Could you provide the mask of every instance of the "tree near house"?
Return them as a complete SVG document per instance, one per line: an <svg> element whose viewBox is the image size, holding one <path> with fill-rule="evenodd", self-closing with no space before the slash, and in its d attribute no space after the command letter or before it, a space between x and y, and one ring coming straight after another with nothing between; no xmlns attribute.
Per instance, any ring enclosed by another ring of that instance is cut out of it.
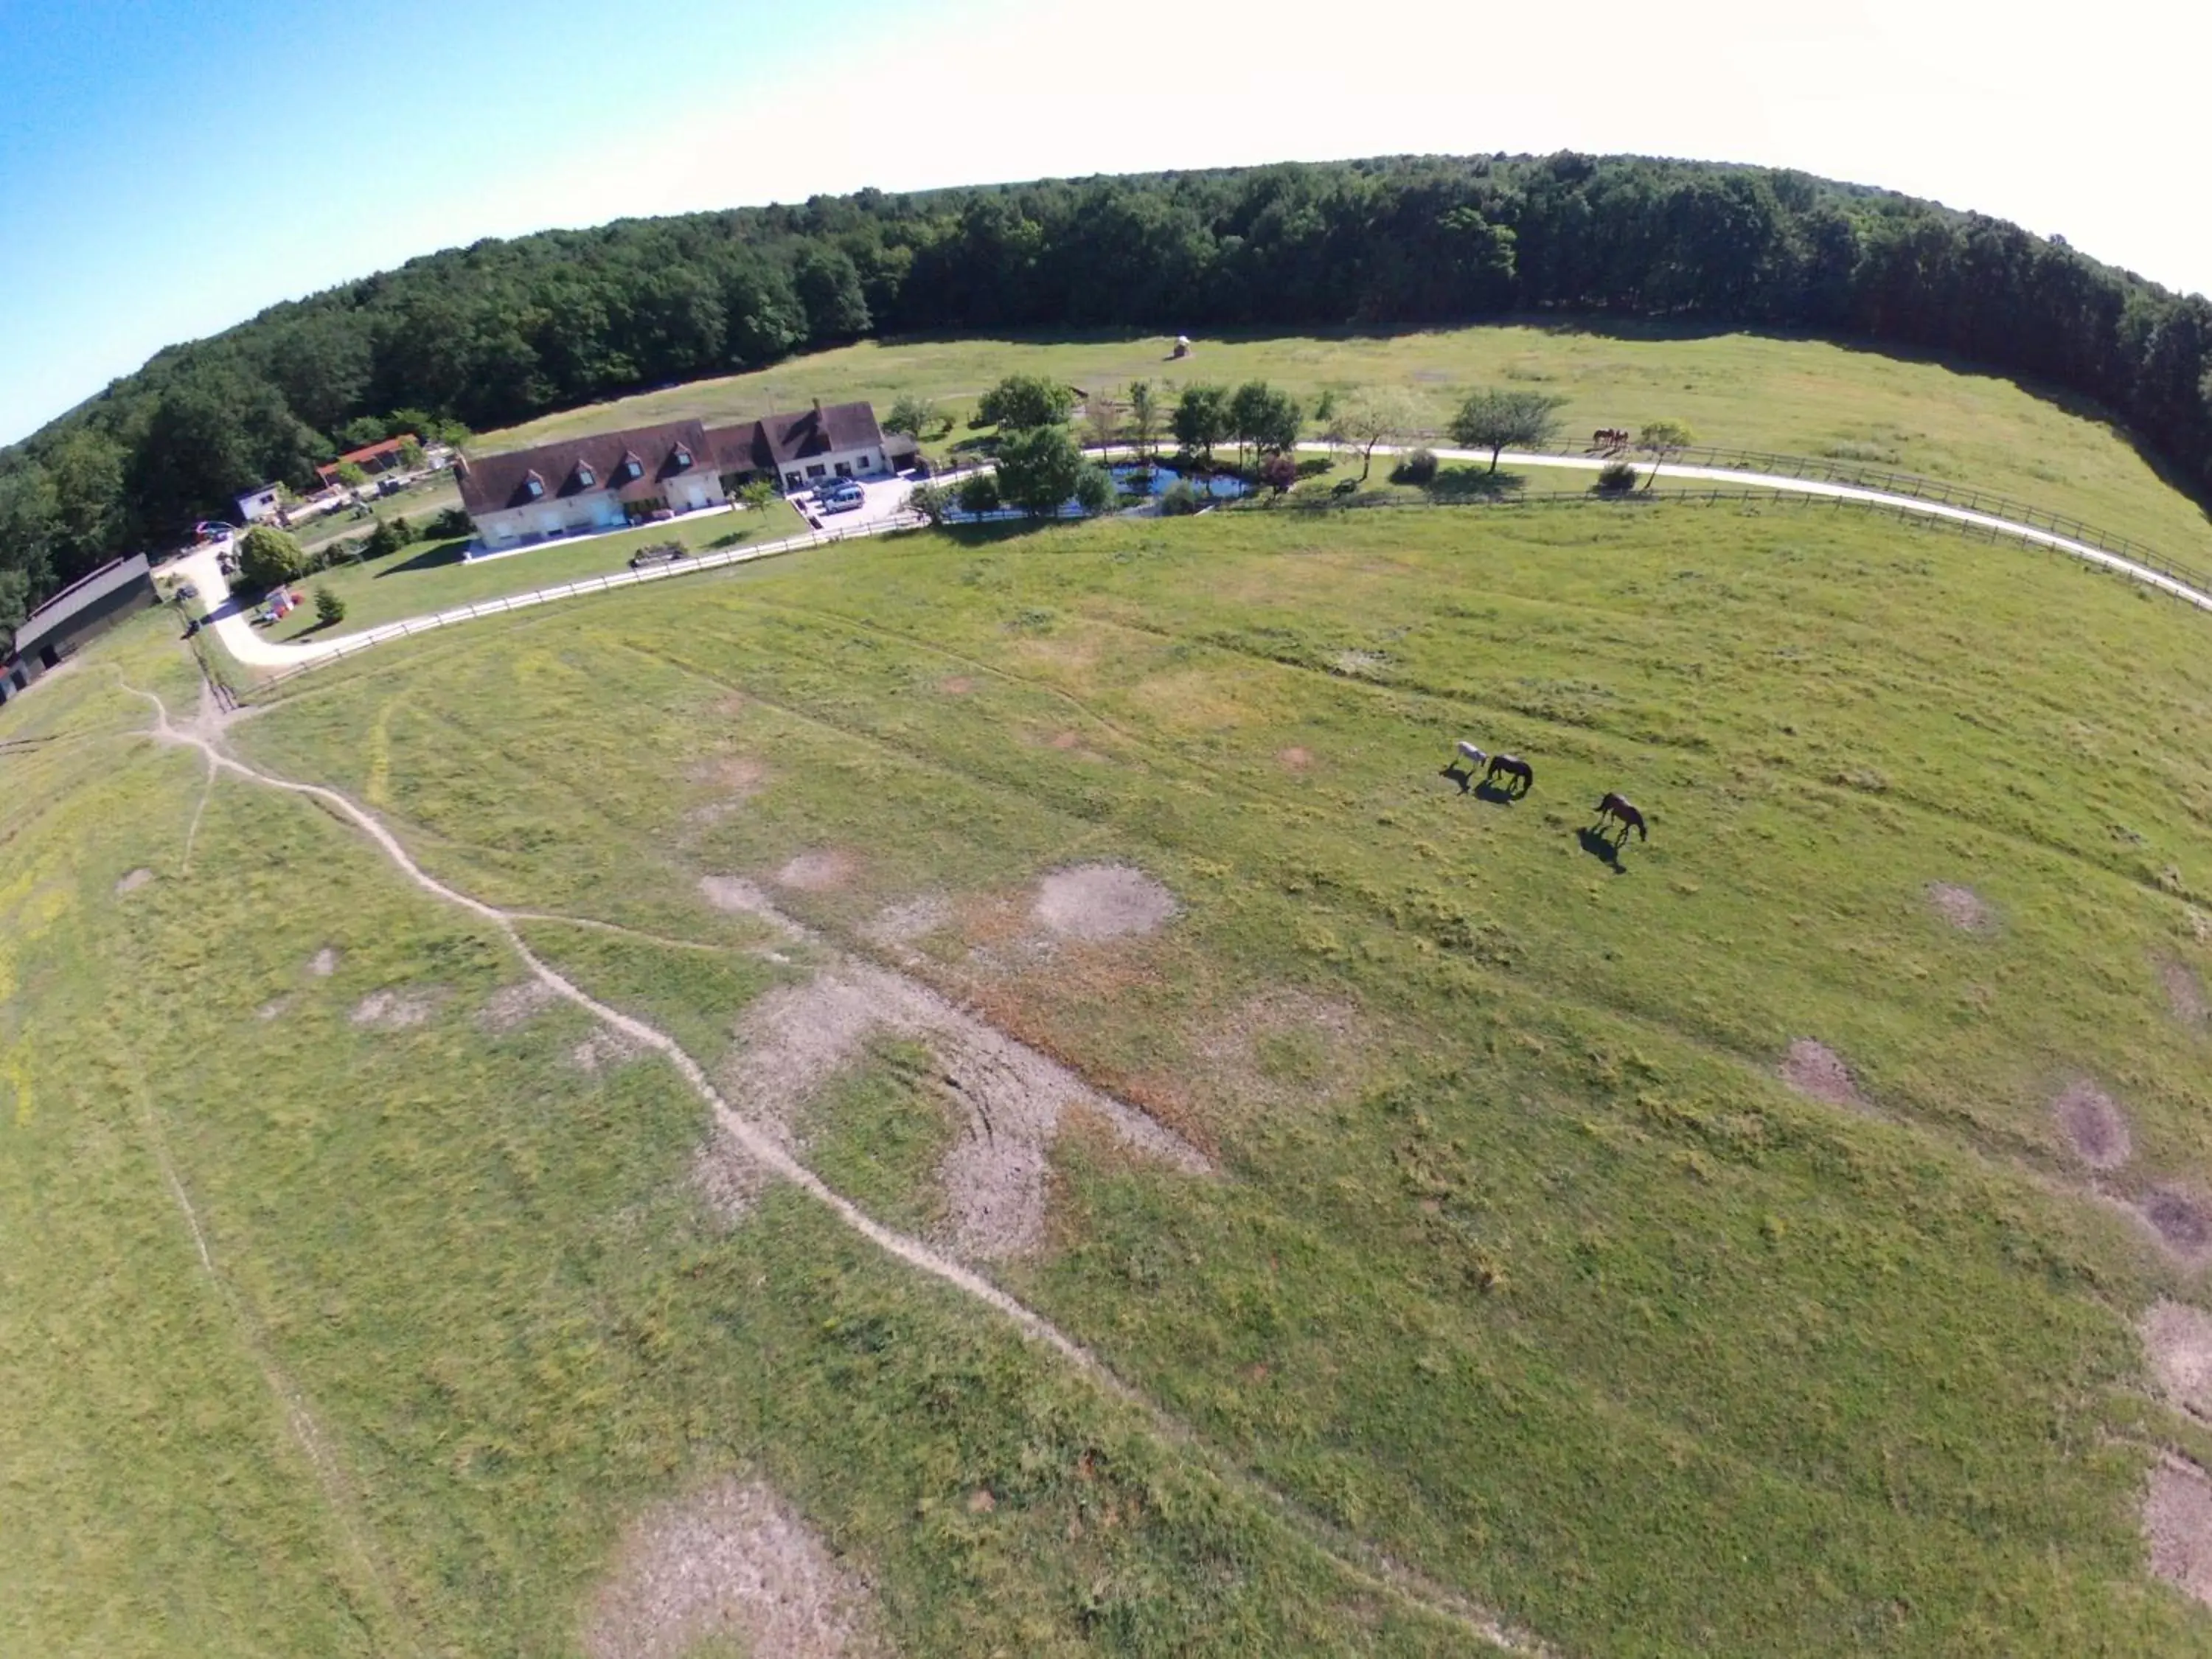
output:
<svg viewBox="0 0 2212 1659"><path fill-rule="evenodd" d="M326 586L318 585L313 590L313 602L319 624L327 627L341 623L346 615L346 605L342 597Z"/></svg>
<svg viewBox="0 0 2212 1659"><path fill-rule="evenodd" d="M365 469L357 463L345 462L337 465L333 474L337 483L349 489L358 489L368 484L368 476Z"/></svg>
<svg viewBox="0 0 2212 1659"><path fill-rule="evenodd" d="M265 590L281 586L308 574L308 560L295 537L270 525L252 526L240 539L238 550L240 575L249 583Z"/></svg>
<svg viewBox="0 0 2212 1659"><path fill-rule="evenodd" d="M1501 451L1508 446L1539 447L1553 439L1559 428L1559 411L1565 399L1539 392L1512 389L1486 388L1469 394L1447 428L1455 443L1466 447L1488 449L1491 453L1491 472L1496 472Z"/></svg>
<svg viewBox="0 0 2212 1659"><path fill-rule="evenodd" d="M1032 517L1050 517L1075 494L1085 465L1080 453L1066 428L1054 423L1026 428L1008 433L1000 442L997 471L1000 492L1006 501Z"/></svg>
<svg viewBox="0 0 2212 1659"><path fill-rule="evenodd" d="M1213 445L1231 434L1229 392L1221 386L1200 384L1183 388L1171 417L1171 429L1181 450L1212 462Z"/></svg>
<svg viewBox="0 0 2212 1659"><path fill-rule="evenodd" d="M403 443L398 453L401 466L410 471L420 469L424 464L427 458L424 449L419 442L410 441Z"/></svg>
<svg viewBox="0 0 2212 1659"><path fill-rule="evenodd" d="M983 395L978 404L978 419L984 424L999 426L1002 430L1010 431L1061 424L1067 419L1075 400L1069 387L1038 375L1018 374L1007 377Z"/></svg>
<svg viewBox="0 0 2212 1659"><path fill-rule="evenodd" d="M1418 429L1421 411L1412 396L1401 387L1389 386L1355 390L1337 407L1332 426L1333 439L1360 452L1363 465L1358 481L1363 485L1369 478L1374 451L1383 444L1401 441Z"/></svg>
<svg viewBox="0 0 2212 1659"><path fill-rule="evenodd" d="M1132 381L1127 391L1128 417L1127 433L1139 460L1148 457L1159 433L1160 411L1156 396L1148 380Z"/></svg>
<svg viewBox="0 0 2212 1659"><path fill-rule="evenodd" d="M901 395L893 404L882 425L885 431L904 434L913 438L918 446L935 428L938 417L933 402L910 393Z"/></svg>

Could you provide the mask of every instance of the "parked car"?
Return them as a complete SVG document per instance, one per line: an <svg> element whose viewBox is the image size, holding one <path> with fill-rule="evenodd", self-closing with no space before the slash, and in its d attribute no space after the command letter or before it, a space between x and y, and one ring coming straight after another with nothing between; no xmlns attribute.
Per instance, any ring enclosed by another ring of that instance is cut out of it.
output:
<svg viewBox="0 0 2212 1659"><path fill-rule="evenodd" d="M860 509L864 504L864 496L856 490L849 494L818 498L818 509L824 514L835 514Z"/></svg>
<svg viewBox="0 0 2212 1659"><path fill-rule="evenodd" d="M847 497L860 498L865 494L857 481L850 478L838 478L828 481L817 487L816 493L817 500L824 501Z"/></svg>

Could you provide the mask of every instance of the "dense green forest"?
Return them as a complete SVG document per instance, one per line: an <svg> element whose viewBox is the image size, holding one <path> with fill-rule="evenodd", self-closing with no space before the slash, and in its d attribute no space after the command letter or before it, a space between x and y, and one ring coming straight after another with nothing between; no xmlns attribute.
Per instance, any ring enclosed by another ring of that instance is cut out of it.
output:
<svg viewBox="0 0 2212 1659"><path fill-rule="evenodd" d="M792 352L868 335L1116 327L1165 330L1422 325L1542 312L1791 328L1949 354L2088 397L2115 414L2199 495L2212 494L2212 304L2171 293L2008 223L1791 172L1566 154L1544 158L1418 158L1029 184L898 196L877 192L484 241L272 308L222 336L163 350L141 369L0 456L0 626L35 598L125 548L168 546L242 489L269 477L302 485L340 444L382 434L394 416L491 427L648 386L759 366Z"/></svg>

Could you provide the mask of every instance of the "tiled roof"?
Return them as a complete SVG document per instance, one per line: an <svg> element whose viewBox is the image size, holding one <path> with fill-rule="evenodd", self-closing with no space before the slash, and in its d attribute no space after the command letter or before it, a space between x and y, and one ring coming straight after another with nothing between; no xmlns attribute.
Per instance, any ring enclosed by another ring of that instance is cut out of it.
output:
<svg viewBox="0 0 2212 1659"><path fill-rule="evenodd" d="M690 472L714 477L716 453L699 421L688 420L646 428L599 434L465 462L456 471L464 507L474 516L595 490L612 489L625 502L661 495L670 481ZM624 478L625 463L638 461L640 477ZM532 495L526 483L533 476L541 483L542 495ZM581 481L586 471L592 482Z"/></svg>

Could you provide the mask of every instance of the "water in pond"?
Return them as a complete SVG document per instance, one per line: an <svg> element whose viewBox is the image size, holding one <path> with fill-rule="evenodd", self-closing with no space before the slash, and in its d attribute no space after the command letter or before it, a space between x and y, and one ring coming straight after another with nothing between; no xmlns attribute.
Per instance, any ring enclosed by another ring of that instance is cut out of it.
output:
<svg viewBox="0 0 2212 1659"><path fill-rule="evenodd" d="M1118 492L1133 494L1146 493L1156 497L1163 495L1183 476L1176 469L1161 465L1143 468L1132 465L1115 465L1109 470ZM1249 494L1249 486L1242 479L1231 475L1193 475L1188 481L1196 492L1218 499L1239 497Z"/></svg>

